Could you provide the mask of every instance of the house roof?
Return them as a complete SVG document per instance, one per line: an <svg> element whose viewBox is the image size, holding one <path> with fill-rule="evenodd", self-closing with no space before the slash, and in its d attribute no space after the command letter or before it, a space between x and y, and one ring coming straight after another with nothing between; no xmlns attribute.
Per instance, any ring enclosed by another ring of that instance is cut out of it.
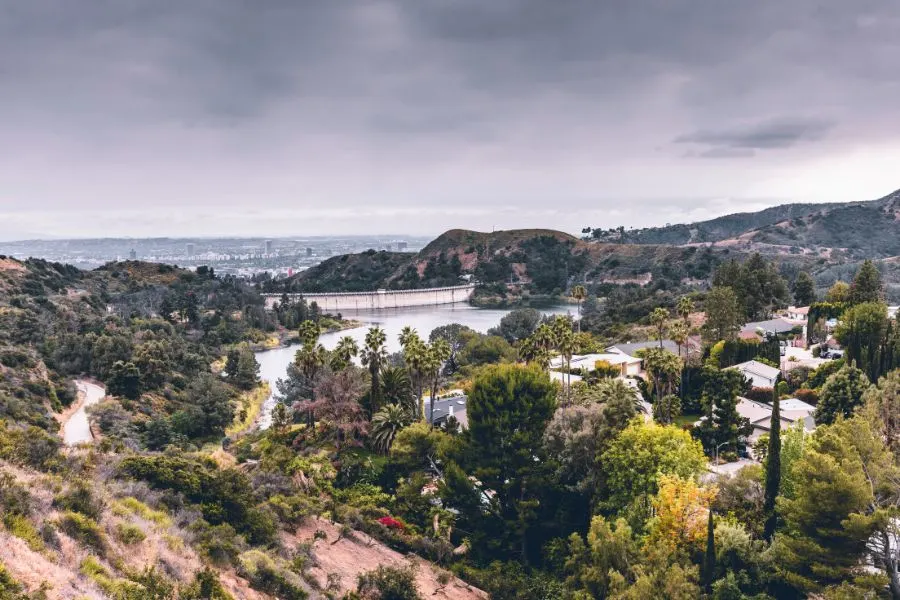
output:
<svg viewBox="0 0 900 600"><path fill-rule="evenodd" d="M791 313L797 314L808 315L809 310L810 306L798 307L792 307L794 306L788 308L786 312Z"/></svg>
<svg viewBox="0 0 900 600"><path fill-rule="evenodd" d="M639 350L655 347L659 347L659 340L648 340L647 341L617 344L605 348L609 352L617 352L629 355L632 355ZM674 353L678 353L678 346L673 340L663 340L662 345L664 349Z"/></svg>
<svg viewBox="0 0 900 600"><path fill-rule="evenodd" d="M751 423L755 424L760 421L766 420L767 421L771 419L772 408L768 405L748 399L743 397L739 397L739 401L736 408L738 413L743 417L747 418Z"/></svg>
<svg viewBox="0 0 900 600"><path fill-rule="evenodd" d="M791 332L797 325L783 318L776 318L768 320L748 323L744 325L741 331L755 331L760 329L766 332L783 333Z"/></svg>
<svg viewBox="0 0 900 600"><path fill-rule="evenodd" d="M455 396L448 398L435 400L434 407L434 422L439 423L444 421L450 416L451 412L461 426L465 427L467 423L466 402L468 397L464 396ZM425 403L425 414L426 420L430 420L431 416L430 405L431 400L426 398Z"/></svg>
<svg viewBox="0 0 900 600"><path fill-rule="evenodd" d="M779 404L781 410L786 412L801 411L806 411L809 413L813 412L817 409L812 405L796 398L788 398L790 399L781 400Z"/></svg>
<svg viewBox="0 0 900 600"><path fill-rule="evenodd" d="M772 380L776 379L780 372L780 370L755 360L751 360L727 368L738 370L745 374L757 375L757 376Z"/></svg>
<svg viewBox="0 0 900 600"><path fill-rule="evenodd" d="M605 361L612 365L630 364L639 363L641 359L627 354L611 353L593 353L584 355L573 355L571 361L571 368L585 368L589 370L594 370L596 361ZM551 368L559 368L564 366L562 357L558 356L551 359L550 364Z"/></svg>

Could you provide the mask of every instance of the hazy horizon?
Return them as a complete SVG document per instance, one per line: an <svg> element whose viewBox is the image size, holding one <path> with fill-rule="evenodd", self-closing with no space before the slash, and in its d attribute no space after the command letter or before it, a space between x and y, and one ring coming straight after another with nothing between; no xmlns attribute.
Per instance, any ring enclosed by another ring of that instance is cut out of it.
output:
<svg viewBox="0 0 900 600"><path fill-rule="evenodd" d="M0 144L6 151L0 169L0 239L46 238L348 235L390 230L431 237L453 227L485 231L538 226L576 233L583 227L639 227L690 222L792 202L856 201L879 198L900 187L900 115L895 106L900 93L900 4L869 0L853 3L800 0L732 4L709 0L645 0L623 3L577 0L552 4L538 0L381 0L353 3L138 0L129 3L0 0Z"/></svg>

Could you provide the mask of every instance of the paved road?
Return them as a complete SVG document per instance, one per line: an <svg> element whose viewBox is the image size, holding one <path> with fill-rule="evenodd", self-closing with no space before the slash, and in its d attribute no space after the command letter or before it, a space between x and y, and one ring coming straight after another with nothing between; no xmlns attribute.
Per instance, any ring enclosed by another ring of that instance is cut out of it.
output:
<svg viewBox="0 0 900 600"><path fill-rule="evenodd" d="M66 445L75 445L80 443L93 441L93 437L90 430L86 408L100 401L106 395L104 387L82 380L77 380L76 384L80 396L84 398L80 406L69 418L63 426L63 440Z"/></svg>

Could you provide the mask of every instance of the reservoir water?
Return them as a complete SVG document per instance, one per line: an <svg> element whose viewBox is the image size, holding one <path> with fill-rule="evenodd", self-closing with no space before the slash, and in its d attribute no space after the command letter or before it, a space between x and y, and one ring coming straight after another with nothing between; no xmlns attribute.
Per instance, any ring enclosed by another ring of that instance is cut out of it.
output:
<svg viewBox="0 0 900 600"><path fill-rule="evenodd" d="M345 318L363 322L366 326L322 335L320 341L326 349L333 349L341 337L351 336L362 346L369 326L377 324L386 332L386 346L389 354L400 351L398 336L404 327L409 326L415 329L425 341L433 329L456 322L482 333L499 324L502 317L509 313L511 309L488 309L476 308L466 304L457 304L400 309L391 309L363 312L343 312ZM277 380L285 377L288 364L293 361L298 347L287 347L255 353L260 366L260 378L270 384L271 394L263 406L258 425L264 429L270 425ZM571 305L558 305L539 309L545 314L575 314L575 307Z"/></svg>

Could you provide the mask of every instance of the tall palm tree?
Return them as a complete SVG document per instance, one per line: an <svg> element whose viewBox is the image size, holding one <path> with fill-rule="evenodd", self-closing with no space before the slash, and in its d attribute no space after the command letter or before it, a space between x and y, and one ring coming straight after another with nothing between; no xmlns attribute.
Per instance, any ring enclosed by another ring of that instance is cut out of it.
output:
<svg viewBox="0 0 900 600"><path fill-rule="evenodd" d="M560 354L566 366L566 404L569 404L571 384L571 360L575 350L577 340L573 331L570 319L560 316L556 316L552 322L551 329L553 333L556 351Z"/></svg>
<svg viewBox="0 0 900 600"><path fill-rule="evenodd" d="M371 409L373 413L379 409L382 403L382 388L380 378L382 368L387 358L387 354L385 346L386 340L386 334L379 326L372 326L365 336L365 343L361 355L361 361L363 366L367 367L370 375L371 385L370 397L371 401Z"/></svg>
<svg viewBox="0 0 900 600"><path fill-rule="evenodd" d="M434 406L440 380L440 375L444 365L450 355L450 348L448 343L442 339L437 339L427 347L426 358L426 369L431 385L430 405L429 412L429 421L434 427Z"/></svg>
<svg viewBox="0 0 900 600"><path fill-rule="evenodd" d="M400 334L404 360L408 368L418 406L416 417L420 420L424 420L424 380L429 361L427 345L420 339L415 330L411 330L408 335Z"/></svg>
<svg viewBox="0 0 900 600"><path fill-rule="evenodd" d="M352 358L359 354L359 348L358 344L354 338L350 336L342 336L339 340L335 348L332 352L332 369L338 371L343 369L350 365Z"/></svg>
<svg viewBox="0 0 900 600"><path fill-rule="evenodd" d="M578 305L578 315L577 330L580 334L581 330L582 306L587 296L587 291L583 285L577 285L573 287L571 295Z"/></svg>
<svg viewBox="0 0 900 600"><path fill-rule="evenodd" d="M678 356L682 357L682 348L687 342L689 335L689 330L687 324L683 321L675 321L669 328L669 335L678 348Z"/></svg>
<svg viewBox="0 0 900 600"><path fill-rule="evenodd" d="M657 338L659 341L659 348L663 349L663 342L665 334L666 324L669 318L669 311L662 307L656 307L651 313L649 317L650 323L656 330Z"/></svg>
<svg viewBox="0 0 900 600"><path fill-rule="evenodd" d="M410 416L408 411L403 407L397 404L387 404L373 416L370 433L370 439L373 446L377 451L386 454L388 453L398 432L410 423Z"/></svg>
<svg viewBox="0 0 900 600"><path fill-rule="evenodd" d="M689 322L689 316L695 309L694 303L689 296L681 296L677 302L676 307L676 313L684 320L686 324Z"/></svg>

